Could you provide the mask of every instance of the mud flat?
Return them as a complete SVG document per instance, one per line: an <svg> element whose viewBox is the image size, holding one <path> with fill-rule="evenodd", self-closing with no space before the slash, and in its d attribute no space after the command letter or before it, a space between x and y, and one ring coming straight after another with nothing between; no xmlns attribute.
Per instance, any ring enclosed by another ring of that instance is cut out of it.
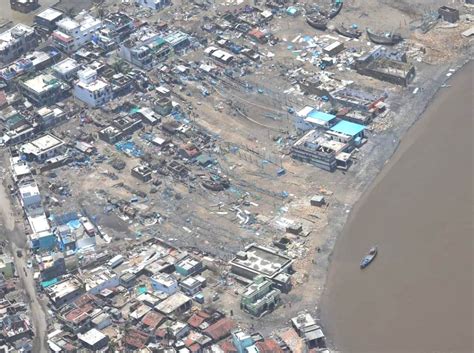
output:
<svg viewBox="0 0 474 353"><path fill-rule="evenodd" d="M449 87L440 90L418 123L409 131L396 152L372 186L356 204L342 233L338 238L332 258L321 308L322 321L328 335L336 348L344 352L474 352L473 341L473 219L473 150L473 62L467 65L448 82ZM364 272L359 269L359 261L373 244L379 245L379 256Z"/></svg>

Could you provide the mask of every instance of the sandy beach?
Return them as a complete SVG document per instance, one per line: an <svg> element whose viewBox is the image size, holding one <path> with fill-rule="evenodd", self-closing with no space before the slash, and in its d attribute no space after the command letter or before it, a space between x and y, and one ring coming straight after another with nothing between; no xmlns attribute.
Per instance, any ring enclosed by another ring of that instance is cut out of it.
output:
<svg viewBox="0 0 474 353"><path fill-rule="evenodd" d="M371 187L358 202L337 242L332 259L325 293L322 302L322 320L329 336L337 348L345 352L467 352L473 351L472 270L473 266L472 219L473 210L472 79L473 64L469 63L436 96L420 120L409 132L395 154ZM373 244L378 244L380 253L373 265L363 272L358 269L359 260Z"/></svg>

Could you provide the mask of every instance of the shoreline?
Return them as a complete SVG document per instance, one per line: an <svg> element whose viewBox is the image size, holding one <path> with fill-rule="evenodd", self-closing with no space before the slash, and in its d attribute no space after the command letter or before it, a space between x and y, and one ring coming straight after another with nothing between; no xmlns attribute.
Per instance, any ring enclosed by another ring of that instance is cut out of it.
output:
<svg viewBox="0 0 474 353"><path fill-rule="evenodd" d="M396 98L400 99L399 105L404 108L394 114L393 118L396 120L407 114L410 110L417 109L416 113L410 118L405 119L401 125L393 127L379 134L379 141L372 147L379 148L385 143L392 144L390 149L384 148L381 156L369 156L362 167L357 176L363 178L359 182L354 202L345 205L343 209L332 210L328 217L330 221L324 230L326 240L325 245L328 251L326 265L322 268L324 285L321 294L316 300L317 316L324 331L326 325L321 318L321 302L326 293L329 270L333 260L333 256L339 238L347 224L349 217L359 204L365 194L375 186L375 181L385 171L385 166L391 162L393 157L407 137L407 133L421 120L423 115L438 95L443 86L464 69L467 64L473 60L464 52L461 58L450 64L437 65L429 66L433 69L440 66L444 68L434 77L423 77L423 82L416 81L414 85L408 87ZM422 90L423 94L418 93L414 100L410 100L413 88L422 86L424 84L428 85ZM337 343L326 337L328 347L333 351L338 352ZM364 174L364 167L369 165L377 169ZM422 70L421 75L425 76L429 70ZM349 183L346 187L356 186L355 183ZM421 100L423 102L421 106L417 103ZM396 141L390 138L396 136ZM388 157L382 161L384 155ZM390 105L394 103L390 99ZM367 155L374 151L368 151ZM452 74L447 76L448 72Z"/></svg>

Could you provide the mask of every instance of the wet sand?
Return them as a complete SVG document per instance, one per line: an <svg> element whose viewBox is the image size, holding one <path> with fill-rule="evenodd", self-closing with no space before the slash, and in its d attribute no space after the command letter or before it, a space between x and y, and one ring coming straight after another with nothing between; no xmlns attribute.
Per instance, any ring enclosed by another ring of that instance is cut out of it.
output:
<svg viewBox="0 0 474 353"><path fill-rule="evenodd" d="M326 290L321 305L322 322L330 339L342 352L473 352L473 312L474 308L473 283L474 234L473 219L474 212L473 145L473 74L474 66L472 62L447 83L453 87L441 89L420 120L408 133L395 154L374 183L357 204L336 244L329 271ZM373 264L363 271L359 270L359 262L373 244L378 244L379 253Z"/></svg>

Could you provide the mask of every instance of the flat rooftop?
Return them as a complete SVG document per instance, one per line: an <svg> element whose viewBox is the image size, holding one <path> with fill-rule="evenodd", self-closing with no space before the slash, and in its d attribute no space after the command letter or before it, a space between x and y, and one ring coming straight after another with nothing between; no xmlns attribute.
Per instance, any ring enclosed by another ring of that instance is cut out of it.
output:
<svg viewBox="0 0 474 353"><path fill-rule="evenodd" d="M78 334L78 339L87 344L91 346L93 346L102 340L106 338L106 336L101 332L94 328L83 334Z"/></svg>
<svg viewBox="0 0 474 353"><path fill-rule="evenodd" d="M27 143L21 146L20 150L22 153L29 154L38 155L48 151L49 150L62 146L64 144L63 141L51 134L47 134L34 140Z"/></svg>
<svg viewBox="0 0 474 353"><path fill-rule="evenodd" d="M64 14L60 11L52 8L49 8L36 15L36 17L44 19L51 22L57 19L63 15Z"/></svg>
<svg viewBox="0 0 474 353"><path fill-rule="evenodd" d="M57 78L50 74L41 74L33 78L22 83L23 86L36 93L40 94L55 88L59 86L60 82Z"/></svg>
<svg viewBox="0 0 474 353"><path fill-rule="evenodd" d="M52 66L53 70L61 74L66 74L76 69L80 66L76 60L71 58L67 58Z"/></svg>
<svg viewBox="0 0 474 353"><path fill-rule="evenodd" d="M281 269L290 264L292 260L269 249L255 245L251 245L247 250L240 255L236 256L231 262L231 265L236 265L264 275L268 277L271 277L277 274Z"/></svg>
<svg viewBox="0 0 474 353"><path fill-rule="evenodd" d="M32 27L20 23L18 24L17 24L13 27L2 33L0 33L0 50L7 48L12 44L16 42L21 36L25 35L29 35L34 33L34 31Z"/></svg>

